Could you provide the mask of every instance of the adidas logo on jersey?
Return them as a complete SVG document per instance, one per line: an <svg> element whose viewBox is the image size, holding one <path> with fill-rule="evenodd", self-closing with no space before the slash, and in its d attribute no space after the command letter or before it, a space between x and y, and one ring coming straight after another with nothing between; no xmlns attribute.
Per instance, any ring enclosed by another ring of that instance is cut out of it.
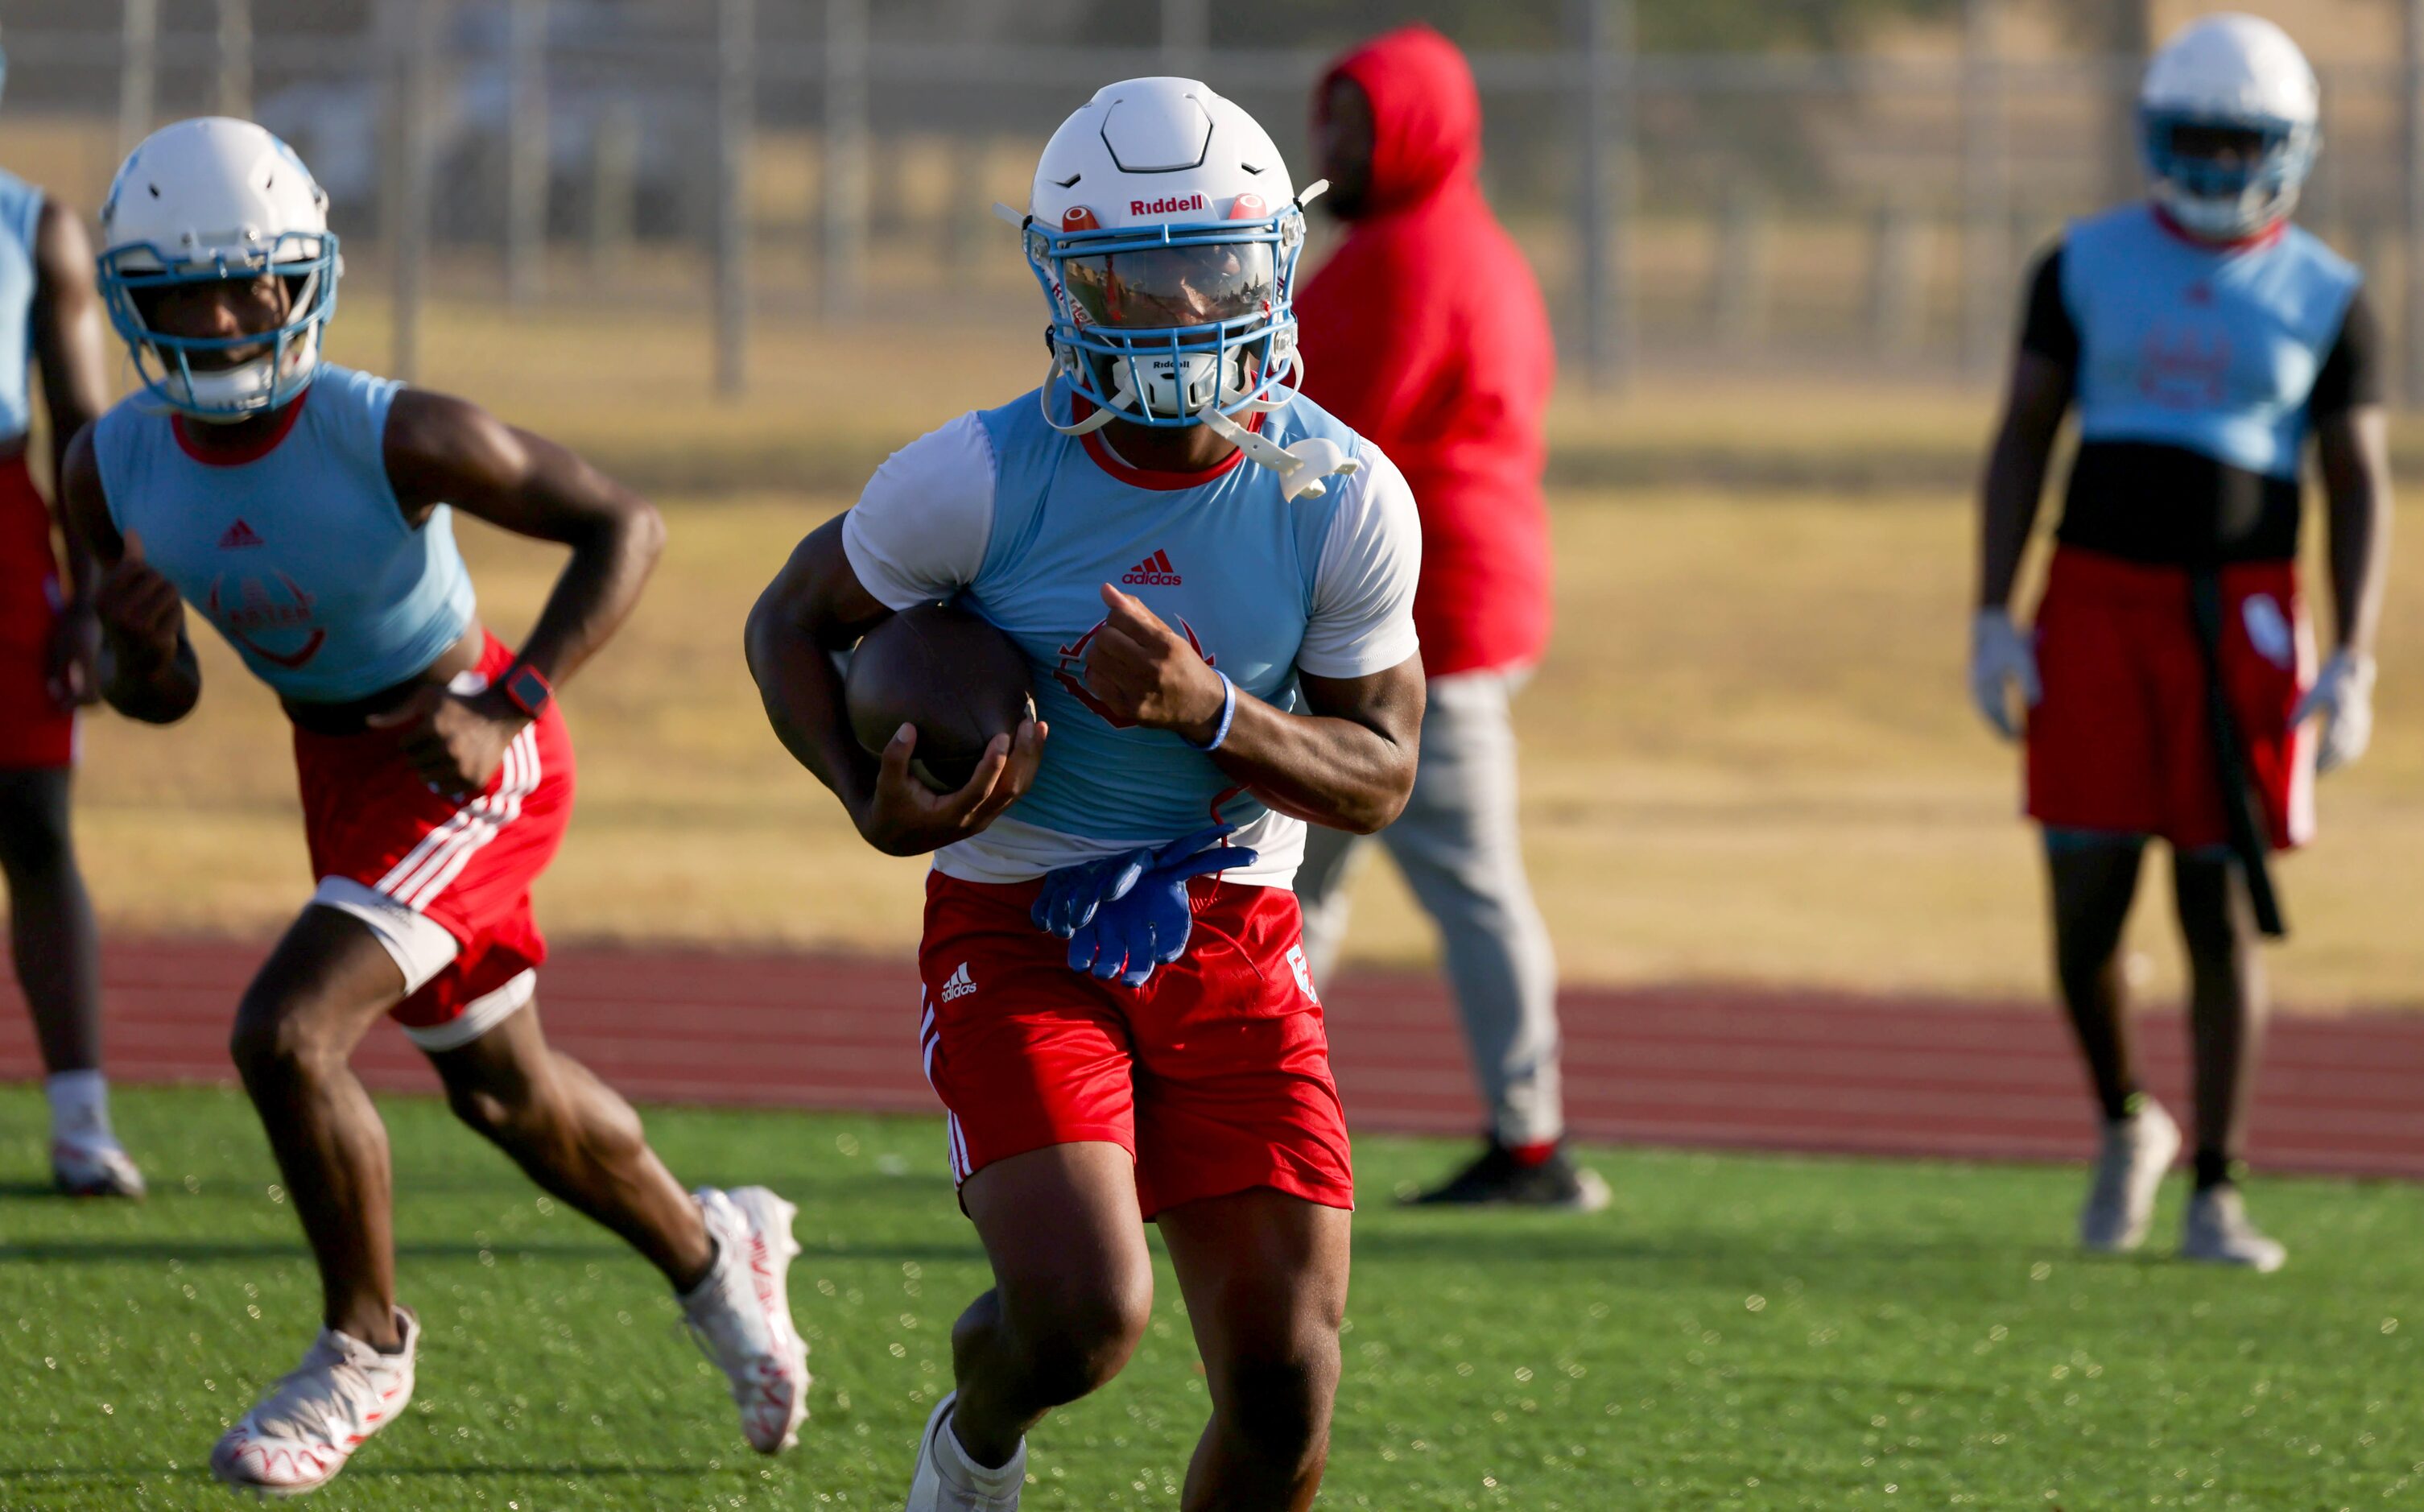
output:
<svg viewBox="0 0 2424 1512"><path fill-rule="evenodd" d="M953 1001L977 990L977 985L971 978L967 963L962 962L944 984L941 993L942 999L947 1002Z"/></svg>
<svg viewBox="0 0 2424 1512"><path fill-rule="evenodd" d="M219 549L227 550L263 547L266 542L240 517L220 537L216 545Z"/></svg>
<svg viewBox="0 0 2424 1512"><path fill-rule="evenodd" d="M1158 550L1151 556L1138 564L1123 576L1122 582L1132 585L1165 586L1179 586L1184 581L1164 550Z"/></svg>

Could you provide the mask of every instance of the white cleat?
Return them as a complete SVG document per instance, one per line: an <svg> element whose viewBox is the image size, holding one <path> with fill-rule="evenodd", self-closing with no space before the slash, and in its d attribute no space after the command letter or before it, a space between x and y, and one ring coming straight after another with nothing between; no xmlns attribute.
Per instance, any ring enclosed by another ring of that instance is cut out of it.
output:
<svg viewBox="0 0 2424 1512"><path fill-rule="evenodd" d="M210 1466L219 1481L263 1495L293 1496L314 1490L335 1476L360 1444L404 1411L412 1394L419 1324L409 1309L397 1308L403 1348L391 1356L335 1329L324 1329L296 1369L279 1380L213 1448Z"/></svg>
<svg viewBox="0 0 2424 1512"><path fill-rule="evenodd" d="M2225 1186L2193 1194L2186 1211L2179 1254L2185 1260L2249 1268L2262 1274L2278 1270L2286 1262L2286 1247L2260 1232L2246 1216L2242 1197L2235 1186Z"/></svg>
<svg viewBox="0 0 2424 1512"><path fill-rule="evenodd" d="M2089 1195L2080 1216L2079 1233L2081 1248L2096 1253L2124 1253L2135 1250L2146 1236L2158 1189L2181 1147L2180 1130L2168 1113L2151 1098L2142 1098L2135 1113L2105 1126Z"/></svg>
<svg viewBox="0 0 2424 1512"><path fill-rule="evenodd" d="M792 1320L787 1297L787 1269L801 1250L790 1229L797 1208L762 1186L749 1186L727 1192L703 1187L694 1194L718 1252L710 1275L681 1299L689 1329L708 1357L726 1375L748 1442L760 1453L773 1455L796 1443L811 1377L805 1364L806 1347Z"/></svg>
<svg viewBox="0 0 2424 1512"><path fill-rule="evenodd" d="M115 1142L88 1142L55 1138L51 1145L51 1161L55 1184L62 1194L76 1197L117 1197L140 1200L147 1195L146 1183L129 1156Z"/></svg>
<svg viewBox="0 0 2424 1512"><path fill-rule="evenodd" d="M949 1424L956 1399L956 1392L947 1394L931 1414L923 1434L905 1512L1016 1512L1025 1477L1025 1447L1023 1440L1008 1464L994 1470L979 1468L968 1461ZM979 1478L992 1484L990 1488L980 1488L966 1483Z"/></svg>

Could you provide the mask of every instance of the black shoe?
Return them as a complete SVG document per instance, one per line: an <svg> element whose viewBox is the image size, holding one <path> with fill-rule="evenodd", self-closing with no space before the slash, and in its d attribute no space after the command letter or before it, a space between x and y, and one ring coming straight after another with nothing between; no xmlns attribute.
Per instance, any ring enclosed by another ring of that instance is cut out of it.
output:
<svg viewBox="0 0 2424 1512"><path fill-rule="evenodd" d="M1527 1166L1519 1161L1509 1148L1492 1138L1481 1154L1445 1184L1405 1200L1409 1205L1463 1206L1500 1205L1589 1213L1606 1207L1611 1196L1606 1183L1595 1172L1573 1164L1561 1145L1544 1161Z"/></svg>

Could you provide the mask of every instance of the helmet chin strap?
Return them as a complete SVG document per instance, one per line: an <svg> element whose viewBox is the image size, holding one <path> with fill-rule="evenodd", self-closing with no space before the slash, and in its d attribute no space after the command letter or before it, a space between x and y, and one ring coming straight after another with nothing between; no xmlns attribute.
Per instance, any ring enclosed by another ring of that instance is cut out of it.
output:
<svg viewBox="0 0 2424 1512"><path fill-rule="evenodd" d="M1091 415L1073 423L1064 424L1054 418L1050 406L1050 394L1061 374L1060 362L1055 358L1048 360L1046 378L1039 390L1039 406L1044 421L1051 429L1064 436L1082 437L1100 429L1116 417L1115 411L1107 406L1098 406Z"/></svg>
<svg viewBox="0 0 2424 1512"><path fill-rule="evenodd" d="M1328 477L1349 476L1360 470L1360 462L1327 438L1307 438L1284 448L1222 414L1215 403L1208 403L1198 414L1198 421L1216 435L1235 444L1252 461L1277 473L1286 499L1324 497ZM1261 400L1243 406L1265 414L1282 407L1286 401ZM1300 352L1292 355L1291 383L1300 387L1304 363Z"/></svg>

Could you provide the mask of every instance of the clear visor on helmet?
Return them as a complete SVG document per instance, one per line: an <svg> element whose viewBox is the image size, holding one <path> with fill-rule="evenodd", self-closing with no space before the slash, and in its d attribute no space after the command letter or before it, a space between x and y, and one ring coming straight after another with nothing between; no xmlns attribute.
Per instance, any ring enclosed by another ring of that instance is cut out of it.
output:
<svg viewBox="0 0 2424 1512"><path fill-rule="evenodd" d="M1273 249L1268 240L1151 247L1067 259L1062 265L1067 293L1087 322L1102 331L1165 331L1221 326L1236 320L1269 316L1277 298Z"/></svg>

